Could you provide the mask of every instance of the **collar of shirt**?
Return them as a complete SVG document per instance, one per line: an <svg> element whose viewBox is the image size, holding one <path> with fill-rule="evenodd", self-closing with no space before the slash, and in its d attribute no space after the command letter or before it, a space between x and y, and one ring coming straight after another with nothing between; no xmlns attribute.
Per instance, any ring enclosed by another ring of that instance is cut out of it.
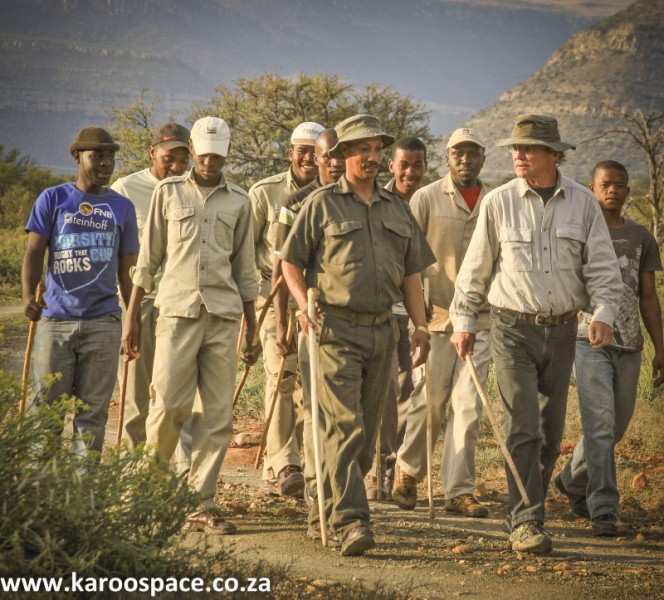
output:
<svg viewBox="0 0 664 600"><path fill-rule="evenodd" d="M208 191L206 198L212 193L218 189L222 188L226 190L228 186L223 171L221 174L220 180L218 184L214 186L209 187L205 186L201 186L197 184L194 176L194 167L186 174L186 180L198 188L202 191Z"/></svg>
<svg viewBox="0 0 664 600"><path fill-rule="evenodd" d="M333 187L334 193L345 194L351 194L361 201L359 197L355 193L351 185L343 174ZM372 199L372 202L378 199L388 200L396 194L395 192L391 192L388 190L379 186L376 180L374 180L374 191Z"/></svg>
<svg viewBox="0 0 664 600"><path fill-rule="evenodd" d="M521 197L525 198L529 193L535 195L541 199L535 190L530 186L525 178L518 178L518 192ZM556 189L551 199L552 200L557 196L565 197L565 190L562 184L562 178L560 173L557 169L557 176Z"/></svg>

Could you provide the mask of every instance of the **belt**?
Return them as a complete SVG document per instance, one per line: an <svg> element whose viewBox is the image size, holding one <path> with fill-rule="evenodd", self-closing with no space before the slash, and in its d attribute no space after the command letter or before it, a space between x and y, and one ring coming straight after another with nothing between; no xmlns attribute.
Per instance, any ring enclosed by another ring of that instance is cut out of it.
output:
<svg viewBox="0 0 664 600"><path fill-rule="evenodd" d="M352 311L346 308L323 304L318 304L318 308L321 313L325 315L329 315L343 319L348 321L355 325L368 326L380 325L386 322L391 318L392 314L391 308L382 313L377 314L371 313L361 313Z"/></svg>
<svg viewBox="0 0 664 600"><path fill-rule="evenodd" d="M505 308L494 308L498 312L502 312L514 316L519 319L525 320L539 326L556 326L568 322L576 317L578 311L574 310L558 315L536 314L529 314L520 312Z"/></svg>

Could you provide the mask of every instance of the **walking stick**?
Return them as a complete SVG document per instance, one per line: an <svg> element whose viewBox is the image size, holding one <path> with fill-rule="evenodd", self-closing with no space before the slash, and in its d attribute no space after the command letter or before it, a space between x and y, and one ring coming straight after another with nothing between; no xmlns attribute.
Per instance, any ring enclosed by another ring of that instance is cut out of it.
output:
<svg viewBox="0 0 664 600"><path fill-rule="evenodd" d="M264 452L268 433L271 423L279 394L279 389L283 379L286 363L288 356L283 356L281 360L274 392L271 399L271 403L259 446L258 453L256 457L254 468L258 469ZM290 344L295 330L295 309L291 307L287 336L287 343Z"/></svg>
<svg viewBox="0 0 664 600"><path fill-rule="evenodd" d="M242 348L243 340L246 327L246 318L244 313L241 320L241 324L236 348L236 370L240 359L240 355Z"/></svg>
<svg viewBox="0 0 664 600"><path fill-rule="evenodd" d="M119 447L121 443L122 434L122 430L124 422L124 413L128 374L128 367L129 361L127 355L123 355L122 357L123 363L122 376L120 392L118 422L116 441L116 446Z"/></svg>
<svg viewBox="0 0 664 600"><path fill-rule="evenodd" d="M434 443L432 431L432 407L430 395L430 385L428 367L428 358L424 365L425 391L425 396L427 405L426 420L427 478L427 487L429 507L429 518L433 520L435 517L435 512L433 494L433 445ZM424 287L424 295L425 307L429 305L430 284L429 279L425 278L423 283Z"/></svg>
<svg viewBox="0 0 664 600"><path fill-rule="evenodd" d="M319 431L318 372L319 368L318 359L318 344L315 328L308 336L310 367L312 426L317 495L322 543L324 547L328 545L328 537L327 522L325 510L323 473ZM309 288L308 293L308 315L312 323L316 324L316 302L319 293L317 288Z"/></svg>
<svg viewBox="0 0 664 600"><path fill-rule="evenodd" d="M383 501L382 478L382 467L381 444L381 438L380 423L379 425L376 438L375 452L376 454L376 476L377 484L376 501Z"/></svg>
<svg viewBox="0 0 664 600"><path fill-rule="evenodd" d="M481 383L478 377L474 363L471 355L467 354L465 359L476 387L488 416L501 450L512 474L521 495L524 503L527 507L531 506L529 498L509 451L506 446L499 429L494 413Z"/></svg>
<svg viewBox="0 0 664 600"><path fill-rule="evenodd" d="M19 416L25 411L27 392L27 387L29 375L31 356L37 325L37 321L30 321L28 336L27 342L22 375L21 386L21 390L19 402ZM37 286L35 297L35 301L38 305L42 299L44 291L44 285L40 282Z"/></svg>
<svg viewBox="0 0 664 600"><path fill-rule="evenodd" d="M270 305L271 305L278 290L284 281L283 275L280 275L270 292L261 310L253 338L251 342L251 347L255 347L258 343L260 330L266 317ZM233 405L234 407L246 382L251 366L247 364L244 368L242 375L235 391L233 398ZM238 344L238 357L239 357L241 346L241 335Z"/></svg>

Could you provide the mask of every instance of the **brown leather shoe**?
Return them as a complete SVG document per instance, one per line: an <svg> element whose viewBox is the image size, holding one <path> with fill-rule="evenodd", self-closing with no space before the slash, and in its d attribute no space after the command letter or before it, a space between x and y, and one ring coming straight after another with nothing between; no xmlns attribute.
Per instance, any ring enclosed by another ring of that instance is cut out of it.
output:
<svg viewBox="0 0 664 600"><path fill-rule="evenodd" d="M201 531L215 535L227 535L236 533L237 529L232 523L225 521L220 512L211 510L206 510L190 515L185 522L185 526L191 530L196 531Z"/></svg>
<svg viewBox="0 0 664 600"><path fill-rule="evenodd" d="M488 509L477 501L472 494L464 494L450 499L446 499L444 507L446 511L458 513L468 517L481 518L488 516Z"/></svg>
<svg viewBox="0 0 664 600"><path fill-rule="evenodd" d="M357 525L344 534L341 544L341 556L358 556L363 555L365 551L375 547L375 540L372 531L367 526Z"/></svg>
<svg viewBox="0 0 664 600"><path fill-rule="evenodd" d="M302 497L305 484L304 476L300 467L293 465L288 465L279 472L277 480L280 495L300 498Z"/></svg>
<svg viewBox="0 0 664 600"><path fill-rule="evenodd" d="M407 510L414 510L417 502L417 481L415 478L401 470L397 462L395 465L394 482L392 490L392 497L395 503L401 508Z"/></svg>

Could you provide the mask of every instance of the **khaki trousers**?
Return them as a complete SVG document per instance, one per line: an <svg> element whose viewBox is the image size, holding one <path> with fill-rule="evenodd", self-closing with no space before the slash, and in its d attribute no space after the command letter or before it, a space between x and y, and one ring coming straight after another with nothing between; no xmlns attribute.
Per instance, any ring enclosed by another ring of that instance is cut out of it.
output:
<svg viewBox="0 0 664 600"><path fill-rule="evenodd" d="M170 459L177 445L183 423L192 416L192 452L189 483L200 495L204 504L213 505L218 475L232 434L232 399L236 374L236 346L239 333L239 322L227 320L211 315L202 304L198 319L159 316L156 329L156 346L150 406L147 422L147 443L157 446L160 456L166 460ZM197 388L200 396L200 412L191 413Z"/></svg>
<svg viewBox="0 0 664 600"><path fill-rule="evenodd" d="M343 536L346 531L358 525L369 526L369 508L363 481L371 466L376 436L388 390L392 358L398 333L394 319L377 326L360 326L330 315L326 315L322 318L319 349L319 379L318 384L320 407L325 419L325 432L323 446L324 460L330 481L331 497L326 494L326 510L331 528Z"/></svg>
<svg viewBox="0 0 664 600"><path fill-rule="evenodd" d="M262 478L266 480L275 479L280 471L288 465L301 466L301 460L297 433L298 421L295 393L298 365L298 356L296 352L287 357L284 373L276 400L276 404L266 441ZM266 378L265 401L264 403L266 418L270 410L282 357L278 350L276 339L276 325L274 309L270 306L260 332L260 337L263 349L263 361ZM268 289L261 290L262 294L257 303L257 310L262 309ZM301 395L297 394L301 403Z"/></svg>
<svg viewBox="0 0 664 600"><path fill-rule="evenodd" d="M396 458L400 469L419 480L426 474L427 382L432 406L432 438L434 446L440 432L442 421L446 420L445 437L441 465L442 488L446 498L453 498L462 494L472 493L475 485L475 453L480 424L482 405L466 363L459 359L454 346L450 343L451 333L432 332L431 349L428 360L429 382L424 381L424 367L418 368L414 374L415 390L411 397L403 443ZM484 384L487 378L490 355L488 330L477 333L473 356L480 381Z"/></svg>

